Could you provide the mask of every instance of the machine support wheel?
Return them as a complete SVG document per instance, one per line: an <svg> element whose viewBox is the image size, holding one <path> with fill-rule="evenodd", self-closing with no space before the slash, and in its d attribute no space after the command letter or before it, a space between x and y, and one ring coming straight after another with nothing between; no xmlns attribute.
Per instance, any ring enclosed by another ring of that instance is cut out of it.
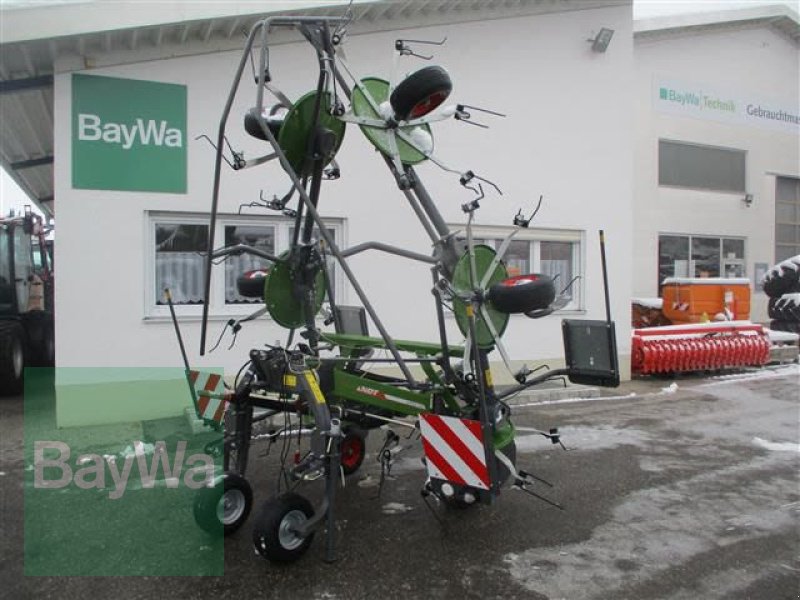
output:
<svg viewBox="0 0 800 600"><path fill-rule="evenodd" d="M25 352L24 331L21 325L15 321L0 325L0 395L14 395L23 391L23 379L25 363Z"/></svg>
<svg viewBox="0 0 800 600"><path fill-rule="evenodd" d="M248 271L239 276L236 282L239 295L249 298L264 298L264 291L266 278L268 269L257 269Z"/></svg>
<svg viewBox="0 0 800 600"><path fill-rule="evenodd" d="M452 90L452 82L447 72L440 66L433 65L422 68L411 74L397 85L390 97L390 103L397 119L402 120L416 119L434 110L446 100Z"/></svg>
<svg viewBox="0 0 800 600"><path fill-rule="evenodd" d="M366 454L366 441L367 433L359 427L352 425L348 425L343 428L343 437L340 444L340 453L341 457L340 462L344 475L348 476L356 472L362 464Z"/></svg>
<svg viewBox="0 0 800 600"><path fill-rule="evenodd" d="M548 276L540 274L527 274L506 279L490 287L488 295L490 302L498 311L509 314L526 313L530 311L547 308L555 299L555 289L552 279Z"/></svg>
<svg viewBox="0 0 800 600"><path fill-rule="evenodd" d="M209 533L217 535L221 532L226 536L230 535L240 528L247 518L252 508L253 498L252 488L246 479L235 473L229 472L222 475L222 481L216 481L213 487L202 488L195 497L194 508L194 517L196 522L201 528Z"/></svg>
<svg viewBox="0 0 800 600"><path fill-rule="evenodd" d="M253 541L256 551L265 558L273 562L292 562L299 559L308 549L314 537L313 531L303 538L299 533L297 529L314 516L314 510L310 502L304 497L298 494L290 492L266 501L263 505L254 525L253 534Z"/></svg>

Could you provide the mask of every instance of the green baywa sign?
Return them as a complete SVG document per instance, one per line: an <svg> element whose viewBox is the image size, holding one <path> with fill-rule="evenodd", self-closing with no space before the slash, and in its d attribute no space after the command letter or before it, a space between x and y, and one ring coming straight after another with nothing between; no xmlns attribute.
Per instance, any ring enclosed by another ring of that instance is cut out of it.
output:
<svg viewBox="0 0 800 600"><path fill-rule="evenodd" d="M187 101L186 86L182 85L79 74L72 76L72 182L74 188L86 189L186 193L187 168L186 135L186 121Z"/></svg>

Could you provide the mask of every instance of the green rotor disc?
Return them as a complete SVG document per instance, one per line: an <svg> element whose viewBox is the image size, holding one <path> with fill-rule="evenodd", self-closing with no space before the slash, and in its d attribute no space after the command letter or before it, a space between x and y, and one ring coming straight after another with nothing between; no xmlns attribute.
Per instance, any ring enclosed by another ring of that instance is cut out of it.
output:
<svg viewBox="0 0 800 600"><path fill-rule="evenodd" d="M470 281L470 266L469 255L466 251L456 263L452 283L456 292L469 292L472 288ZM495 249L485 245L474 245L474 251L477 275L479 283L488 271L496 255ZM475 317L478 346L482 349L491 349L494 345L494 338L482 314L478 313ZM498 334L501 338L511 317L507 314L497 311L490 303L485 303L483 308ZM469 323L467 315L467 303L455 297L453 304L453 308L458 326L465 338L469 331ZM501 260L496 266L487 284L487 289L492 285L508 278L508 273L504 264Z"/></svg>
<svg viewBox="0 0 800 600"><path fill-rule="evenodd" d="M279 132L277 140L297 175L302 176L307 173L302 172L308 148L309 138L313 133L313 122L315 103L317 95L316 91L311 91L300 98L287 113ZM324 93L322 97L320 116L320 126L333 132L337 138L332 151L327 157L326 163L331 161L341 145L345 132L346 124L330 114L330 94Z"/></svg>
<svg viewBox="0 0 800 600"><path fill-rule="evenodd" d="M267 272L264 290L264 299L269 313L276 323L288 329L299 327L306 324L306 316L303 303L298 301L292 293L294 278L288 259L289 253L285 252L280 257L280 261L275 263ZM321 268L315 277L314 316L319 312L325 296L325 278L324 273Z"/></svg>
<svg viewBox="0 0 800 600"><path fill-rule="evenodd" d="M371 105L361 88L357 86L353 89L351 101L353 111L355 116L380 119L380 115ZM389 83L385 80L378 78L371 77L362 79L360 83L367 91L377 105L387 100L389 91ZM384 129L364 125L360 125L361 130L373 145L382 153L387 156L391 155L388 138L390 134ZM414 165L426 160L426 156L418 150L400 138L396 138L397 145L400 161L407 165ZM408 135L416 128L421 128L433 137L429 125L399 128Z"/></svg>

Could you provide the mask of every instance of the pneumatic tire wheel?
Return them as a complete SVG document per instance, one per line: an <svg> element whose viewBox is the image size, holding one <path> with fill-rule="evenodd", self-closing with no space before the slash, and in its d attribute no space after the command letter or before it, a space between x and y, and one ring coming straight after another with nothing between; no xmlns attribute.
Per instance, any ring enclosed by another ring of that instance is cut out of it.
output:
<svg viewBox="0 0 800 600"><path fill-rule="evenodd" d="M787 321L800 321L800 294L789 294L776 298L769 298L768 311L769 317L774 320Z"/></svg>
<svg viewBox="0 0 800 600"><path fill-rule="evenodd" d="M540 274L526 274L506 279L491 286L488 295L489 300L496 310L508 314L526 313L531 311L545 309L555 300L555 287L553 281L549 276Z"/></svg>
<svg viewBox="0 0 800 600"><path fill-rule="evenodd" d="M264 298L265 279L267 274L267 269L257 269L246 272L237 278L237 290L240 295L249 298Z"/></svg>
<svg viewBox="0 0 800 600"><path fill-rule="evenodd" d="M770 329L774 331L779 331L791 333L795 333L800 334L800 321L772 320L770 325Z"/></svg>
<svg viewBox="0 0 800 600"><path fill-rule="evenodd" d="M217 535L221 533L227 536L238 530L248 517L252 507L253 499L252 488L246 479L235 473L229 472L223 475L221 482L217 481L213 487L202 488L195 497L194 506L194 518L198 526L210 534Z"/></svg>
<svg viewBox="0 0 800 600"><path fill-rule="evenodd" d="M0 395L15 395L22 392L24 383L25 349L25 336L23 328L18 322L13 321L0 325Z"/></svg>
<svg viewBox="0 0 800 600"><path fill-rule="evenodd" d="M343 428L343 437L340 444L340 464L345 477L354 474L360 467L366 455L366 441L367 433L360 428L352 425Z"/></svg>
<svg viewBox="0 0 800 600"><path fill-rule="evenodd" d="M770 298L778 298L785 294L788 294L800 292L800 254L786 260L774 266L767 274L763 281L763 290Z"/></svg>
<svg viewBox="0 0 800 600"><path fill-rule="evenodd" d="M390 103L395 114L395 118L400 121L411 120L424 116L434 110L446 100L452 90L452 82L447 72L440 66L433 65L422 68L411 74L398 84L390 96Z"/></svg>
<svg viewBox="0 0 800 600"><path fill-rule="evenodd" d="M26 325L29 340L28 351L29 362L32 366L43 367L52 367L55 363L55 353L54 324L52 316L41 311L32 311L26 315Z"/></svg>
<svg viewBox="0 0 800 600"><path fill-rule="evenodd" d="M292 562L298 560L309 548L314 536L314 532L310 532L306 537L302 537L296 530L313 517L314 511L310 502L304 496L291 492L272 498L264 503L254 525L253 534L253 543L256 550L261 556L272 562Z"/></svg>

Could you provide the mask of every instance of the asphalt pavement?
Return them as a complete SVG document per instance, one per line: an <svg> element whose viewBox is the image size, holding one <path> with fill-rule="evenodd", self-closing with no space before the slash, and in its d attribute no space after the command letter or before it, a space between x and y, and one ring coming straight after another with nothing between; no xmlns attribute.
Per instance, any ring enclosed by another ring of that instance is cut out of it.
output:
<svg viewBox="0 0 800 600"><path fill-rule="evenodd" d="M518 490L506 489L495 504L453 511L435 502L427 507L419 493L425 478L420 441L402 437L390 475L380 487L380 465L375 456L382 443L382 431L371 431L366 462L337 494L337 562L325 563L324 535L318 534L308 553L297 563L275 567L254 553L249 523L224 541L224 577L23 577L23 513L22 398L0 398L0 503L3 517L0 541L0 596L11 598L236 598L372 599L383 598L666 599L786 600L800 598L800 366L789 365L731 374L670 380L638 380L593 398L519 399L513 407L517 436L518 466L554 484L553 489L541 483L533 490L565 506L563 511ZM263 458L266 448L257 447L251 476L259 505L275 487L275 452ZM535 432L559 426L567 452ZM308 496L318 501L321 486L310 484ZM195 551L208 550L199 532Z"/></svg>

